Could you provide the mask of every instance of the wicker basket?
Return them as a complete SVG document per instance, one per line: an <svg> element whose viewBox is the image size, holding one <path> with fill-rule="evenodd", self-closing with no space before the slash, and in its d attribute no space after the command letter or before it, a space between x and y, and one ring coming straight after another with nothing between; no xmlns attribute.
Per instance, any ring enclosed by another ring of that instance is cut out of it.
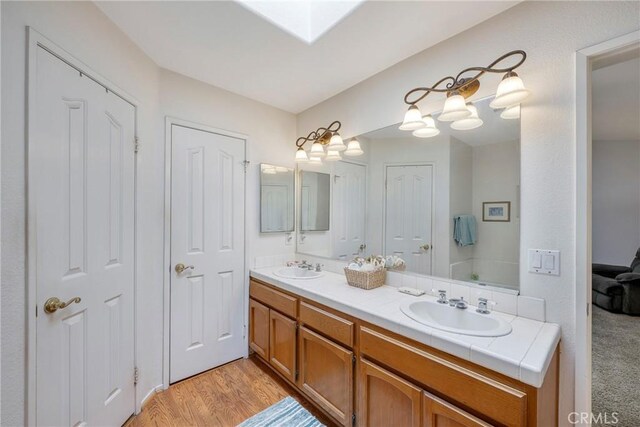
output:
<svg viewBox="0 0 640 427"><path fill-rule="evenodd" d="M344 270L347 282L351 286L367 290L370 290L384 285L386 277L386 269L382 268L372 272L365 272L354 270L345 267Z"/></svg>

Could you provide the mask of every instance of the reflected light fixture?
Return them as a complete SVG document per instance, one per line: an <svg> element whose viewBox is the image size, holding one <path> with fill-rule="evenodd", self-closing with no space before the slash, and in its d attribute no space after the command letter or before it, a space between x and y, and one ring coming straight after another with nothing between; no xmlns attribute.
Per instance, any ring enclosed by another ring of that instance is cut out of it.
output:
<svg viewBox="0 0 640 427"><path fill-rule="evenodd" d="M347 149L344 154L348 156L358 156L363 154L363 150L362 150L359 142L356 138L352 138L348 144Z"/></svg>
<svg viewBox="0 0 640 427"><path fill-rule="evenodd" d="M435 121L431 115L428 115L423 117L424 126L418 129L414 130L412 134L416 137L423 138L427 138L436 136L440 134L440 130L436 126Z"/></svg>
<svg viewBox="0 0 640 427"><path fill-rule="evenodd" d="M520 104L518 104L513 106L506 108L501 112L500 117L507 120L512 119L519 119L520 117Z"/></svg>
<svg viewBox="0 0 640 427"><path fill-rule="evenodd" d="M469 103L466 107L470 114L468 117L455 121L451 124L451 128L455 130L469 130L474 129L479 127L483 124L483 120L479 118L477 108L473 104Z"/></svg>
<svg viewBox="0 0 640 427"><path fill-rule="evenodd" d="M438 121L450 121L456 123L452 128L468 130L482 125L482 121L468 105L466 100L477 92L480 87L480 78L487 73L494 73L505 74L497 89L496 96L489 106L495 109L499 109L513 107L521 102L531 93L525 87L523 81L514 70L522 65L526 59L526 53L522 50L514 50L503 55L485 67L471 67L463 70L455 76L448 76L441 79L431 87L416 87L405 94L404 101L409 108L399 129L403 130L412 131L415 136L428 135L434 131L415 132L429 126L423 119L417 104L433 92L438 93L445 93L447 96L442 113L438 117ZM511 57L519 57L518 61L510 66L501 66L499 65Z"/></svg>
<svg viewBox="0 0 640 427"><path fill-rule="evenodd" d="M347 146L338 132L342 124L338 121L334 121L327 127L321 127L316 130L311 132L305 137L299 137L296 141L297 150L295 157L297 163L301 163L322 164L323 157L327 161L337 161L342 159L341 152L345 155L350 156L355 156L363 154L363 152L358 141L354 137ZM311 142L311 147L308 154L304 147L307 142Z"/></svg>

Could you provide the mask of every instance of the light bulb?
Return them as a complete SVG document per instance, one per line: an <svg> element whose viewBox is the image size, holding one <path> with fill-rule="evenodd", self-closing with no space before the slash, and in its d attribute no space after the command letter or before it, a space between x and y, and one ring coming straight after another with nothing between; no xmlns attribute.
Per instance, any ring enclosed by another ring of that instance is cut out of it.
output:
<svg viewBox="0 0 640 427"><path fill-rule="evenodd" d="M296 152L295 159L296 163L304 163L309 161L309 159L305 150L301 147L299 147Z"/></svg>
<svg viewBox="0 0 640 427"><path fill-rule="evenodd" d="M500 117L503 119L509 119L507 120L515 119L519 119L520 117L520 104L516 104L516 105L509 107L506 108L501 112Z"/></svg>
<svg viewBox="0 0 640 427"><path fill-rule="evenodd" d="M414 130L420 128L424 126L422 119L422 115L419 109L416 105L411 105L405 114L403 122L399 127L400 130L404 130L409 131Z"/></svg>
<svg viewBox="0 0 640 427"><path fill-rule="evenodd" d="M444 106L443 111L438 117L438 121L454 121L462 119L467 117L471 115L471 113L467 107L464 97L457 92L453 92L446 100Z"/></svg>
<svg viewBox="0 0 640 427"><path fill-rule="evenodd" d="M520 103L524 99L529 96L530 91L526 89L522 80L515 72L509 72L504 76L497 89L496 96L489 106L494 109L498 109L510 107Z"/></svg>
<svg viewBox="0 0 640 427"><path fill-rule="evenodd" d="M311 148L309 155L309 157L313 158L314 157L320 157L320 158L325 156L325 154L323 146L318 142L314 142Z"/></svg>
<svg viewBox="0 0 640 427"><path fill-rule="evenodd" d="M360 146L359 141L356 140L358 139L353 138L348 144L347 150L344 153L345 155L350 156L358 156L363 154L363 151Z"/></svg>
<svg viewBox="0 0 640 427"><path fill-rule="evenodd" d="M334 151L338 152L346 150L347 148L338 132L335 132L331 138L329 143L327 147L327 151Z"/></svg>
<svg viewBox="0 0 640 427"><path fill-rule="evenodd" d="M455 121L451 124L451 128L455 130L469 130L474 129L479 127L483 124L483 120L479 118L477 108L473 104L469 103L467 107L470 112L471 113L469 117L465 118Z"/></svg>
<svg viewBox="0 0 640 427"><path fill-rule="evenodd" d="M431 115L423 116L423 121L425 125L424 127L413 131L413 136L421 138L426 138L433 137L439 134L440 130L436 126L435 121Z"/></svg>

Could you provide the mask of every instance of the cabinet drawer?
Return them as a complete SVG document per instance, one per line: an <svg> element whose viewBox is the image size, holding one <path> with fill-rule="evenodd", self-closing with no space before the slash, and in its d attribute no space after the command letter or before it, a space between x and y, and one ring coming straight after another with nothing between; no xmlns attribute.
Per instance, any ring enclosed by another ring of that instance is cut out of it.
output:
<svg viewBox="0 0 640 427"><path fill-rule="evenodd" d="M496 424L516 427L525 425L527 416L527 397L526 393L435 355L414 347L369 328L361 327L359 339L361 353L385 365L434 391L463 408L493 420Z"/></svg>
<svg viewBox="0 0 640 427"><path fill-rule="evenodd" d="M305 302L300 302L300 321L311 328L324 335L348 347L353 347L354 333L354 323Z"/></svg>
<svg viewBox="0 0 640 427"><path fill-rule="evenodd" d="M255 299L272 308L288 316L295 318L297 313L296 307L297 303L297 299L293 297L261 284L252 280L250 283L250 294L251 298Z"/></svg>

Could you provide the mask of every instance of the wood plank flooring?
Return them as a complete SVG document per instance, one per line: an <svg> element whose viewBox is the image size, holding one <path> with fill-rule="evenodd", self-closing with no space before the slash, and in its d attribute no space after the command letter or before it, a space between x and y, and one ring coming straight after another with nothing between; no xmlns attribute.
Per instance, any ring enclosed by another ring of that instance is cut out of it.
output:
<svg viewBox="0 0 640 427"><path fill-rule="evenodd" d="M161 426L235 426L287 396L292 396L324 424L328 426L334 425L330 420L316 409L288 384L274 373L254 356L248 359L241 359L206 372L172 385L169 389L152 397L140 414L128 420L124 427Z"/></svg>

